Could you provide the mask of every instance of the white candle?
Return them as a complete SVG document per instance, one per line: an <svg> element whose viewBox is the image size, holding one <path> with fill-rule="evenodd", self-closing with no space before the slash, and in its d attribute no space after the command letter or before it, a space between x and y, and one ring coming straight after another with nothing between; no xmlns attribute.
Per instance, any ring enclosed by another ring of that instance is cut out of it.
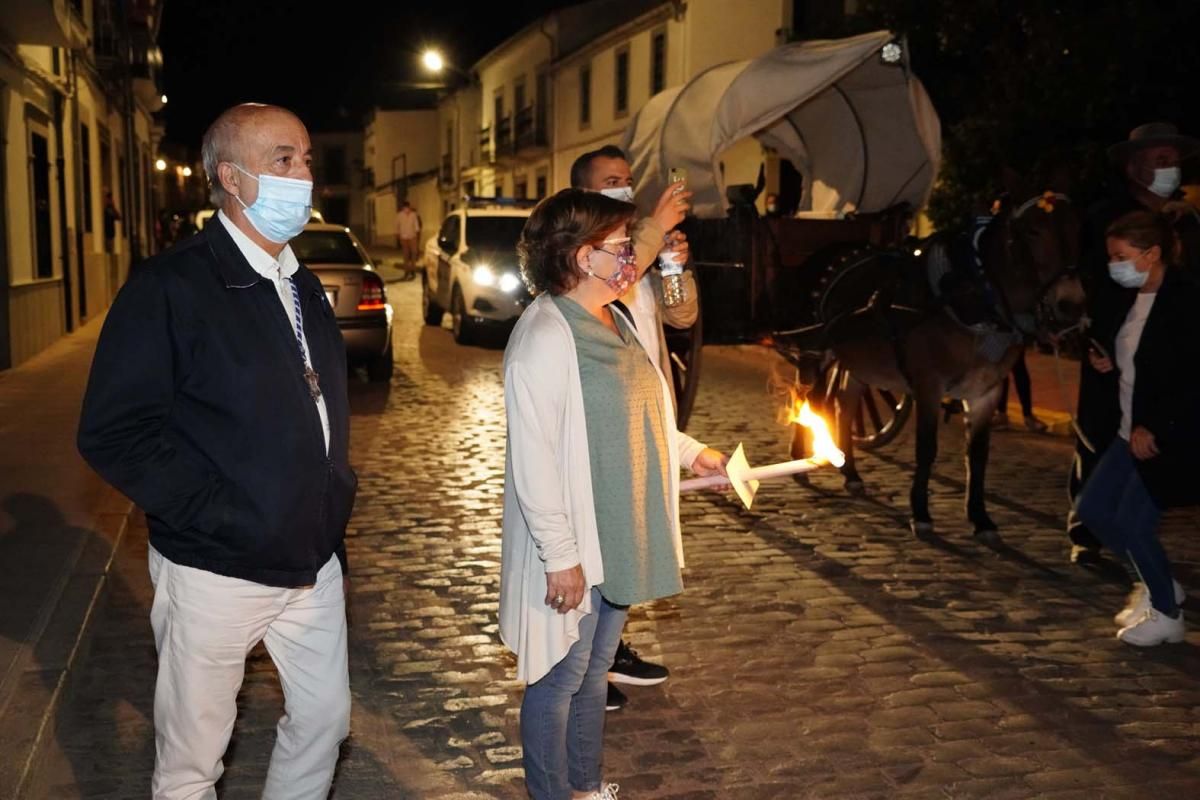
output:
<svg viewBox="0 0 1200 800"><path fill-rule="evenodd" d="M756 467L750 469L739 477L743 481L760 481L813 471L826 464L808 459L799 459L790 461ZM718 486L729 485L732 481L724 476L716 475L685 480L680 483L680 492L689 491Z"/></svg>
<svg viewBox="0 0 1200 800"><path fill-rule="evenodd" d="M823 459L807 458L751 468L745 456L743 447L740 443L726 464L726 476L710 476L685 480L680 483L680 491L689 491L703 488L728 486L734 490L747 508L751 507L761 480L778 478L811 471L830 463ZM842 460L840 451L836 451L837 460Z"/></svg>

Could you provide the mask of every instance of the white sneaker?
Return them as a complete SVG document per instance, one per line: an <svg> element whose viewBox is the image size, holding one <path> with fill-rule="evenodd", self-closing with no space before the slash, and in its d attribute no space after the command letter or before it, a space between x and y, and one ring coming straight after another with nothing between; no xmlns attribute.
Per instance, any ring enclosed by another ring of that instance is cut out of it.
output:
<svg viewBox="0 0 1200 800"><path fill-rule="evenodd" d="M585 800L617 800L617 793L620 785L612 783L602 783L601 788L586 796Z"/></svg>
<svg viewBox="0 0 1200 800"><path fill-rule="evenodd" d="M1126 607L1114 617L1114 621L1119 628L1123 628L1140 619L1151 606L1150 596L1144 583L1138 582L1128 597ZM1179 581L1173 580L1173 584L1176 604L1182 604L1186 599L1186 593Z"/></svg>
<svg viewBox="0 0 1200 800"><path fill-rule="evenodd" d="M1184 641L1186 632L1182 610L1175 618L1167 617L1151 607L1137 622L1120 630L1117 635L1118 639L1128 644L1141 647L1150 647L1165 643L1179 643Z"/></svg>

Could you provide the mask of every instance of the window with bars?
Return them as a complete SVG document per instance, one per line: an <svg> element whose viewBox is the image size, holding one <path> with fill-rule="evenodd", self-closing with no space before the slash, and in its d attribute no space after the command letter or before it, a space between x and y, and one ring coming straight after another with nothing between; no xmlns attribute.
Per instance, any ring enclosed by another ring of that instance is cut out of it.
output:
<svg viewBox="0 0 1200 800"><path fill-rule="evenodd" d="M665 30L659 30L653 34L651 42L651 61L650 92L652 96L666 89L666 51L667 39Z"/></svg>
<svg viewBox="0 0 1200 800"><path fill-rule="evenodd" d="M579 78L579 119L581 127L586 127L590 124L591 116L591 65L587 64L580 67Z"/></svg>
<svg viewBox="0 0 1200 800"><path fill-rule="evenodd" d="M85 233L93 233L93 178L90 141L90 132L87 124L81 124L80 130L81 163L83 202L82 213Z"/></svg>
<svg viewBox="0 0 1200 800"><path fill-rule="evenodd" d="M615 58L614 87L615 103L615 116L622 116L628 113L629 107L629 67L630 57L628 45L626 45L616 51Z"/></svg>

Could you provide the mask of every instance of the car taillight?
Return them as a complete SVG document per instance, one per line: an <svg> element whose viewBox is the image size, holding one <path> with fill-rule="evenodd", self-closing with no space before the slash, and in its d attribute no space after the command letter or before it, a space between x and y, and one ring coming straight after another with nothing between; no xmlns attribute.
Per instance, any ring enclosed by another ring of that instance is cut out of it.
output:
<svg viewBox="0 0 1200 800"><path fill-rule="evenodd" d="M381 310L385 308L386 300L382 279L377 274L364 272L363 276L362 293L357 306L357 311Z"/></svg>

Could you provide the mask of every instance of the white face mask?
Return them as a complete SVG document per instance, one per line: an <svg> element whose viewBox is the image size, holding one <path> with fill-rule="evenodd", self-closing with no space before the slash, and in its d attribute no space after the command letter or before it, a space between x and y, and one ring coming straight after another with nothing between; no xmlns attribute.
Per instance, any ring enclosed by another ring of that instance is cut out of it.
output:
<svg viewBox="0 0 1200 800"><path fill-rule="evenodd" d="M312 181L280 177L267 174L253 175L236 163L230 162L239 171L258 182L259 188L256 200L249 206L239 197L234 198L243 206L245 215L255 229L267 240L280 244L288 242L302 231L311 214Z"/></svg>
<svg viewBox="0 0 1200 800"><path fill-rule="evenodd" d="M631 186L622 186L620 187L609 187L599 190L602 195L624 202L630 203L634 203L634 193Z"/></svg>
<svg viewBox="0 0 1200 800"><path fill-rule="evenodd" d="M1168 168L1155 168L1153 181L1147 188L1157 196L1165 198L1171 196L1179 187L1181 183L1181 171L1179 167L1170 167Z"/></svg>

